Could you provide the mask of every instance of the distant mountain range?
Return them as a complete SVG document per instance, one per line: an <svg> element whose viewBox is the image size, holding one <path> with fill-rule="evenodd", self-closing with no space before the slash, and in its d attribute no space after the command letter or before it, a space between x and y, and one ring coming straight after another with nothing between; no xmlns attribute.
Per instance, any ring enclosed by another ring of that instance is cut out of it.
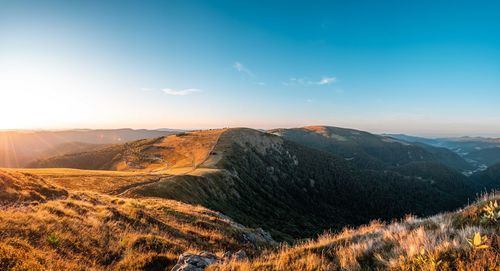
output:
<svg viewBox="0 0 500 271"><path fill-rule="evenodd" d="M405 134L388 134L385 136L388 136L399 139L403 141L414 143L423 143L429 145L448 148L460 154L466 155L466 154L480 150L498 147L500 147L500 138L469 137L462 137L440 138L427 138L404 135Z"/></svg>
<svg viewBox="0 0 500 271"><path fill-rule="evenodd" d="M474 170L469 172L468 175L481 171L490 166L500 163L500 138L467 137L445 138L439 138L433 139L411 136L400 134L393 134L388 136L410 143L421 143L437 147L443 147L453 151L462 157L475 168Z"/></svg>
<svg viewBox="0 0 500 271"><path fill-rule="evenodd" d="M0 167L24 167L29 163L37 159L45 158L59 154L60 155L69 153L95 149L99 145L120 144L125 142L147 138L153 138L179 132L178 130L165 129L157 130L148 130L142 129L138 130L128 129L108 129L104 130L74 129L76 130L52 131L0 131Z"/></svg>

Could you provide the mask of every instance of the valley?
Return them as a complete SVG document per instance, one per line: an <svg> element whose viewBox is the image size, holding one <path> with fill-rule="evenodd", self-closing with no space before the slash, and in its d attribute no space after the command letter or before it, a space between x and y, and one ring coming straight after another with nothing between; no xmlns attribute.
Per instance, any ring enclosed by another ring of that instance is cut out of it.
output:
<svg viewBox="0 0 500 271"><path fill-rule="evenodd" d="M448 149L463 157L472 167L472 169L463 170L463 175L470 176L485 170L490 166L500 163L500 139L496 138L472 137L440 138L435 138L431 139L427 138L409 136L401 134L394 135L387 135L409 143L419 143Z"/></svg>

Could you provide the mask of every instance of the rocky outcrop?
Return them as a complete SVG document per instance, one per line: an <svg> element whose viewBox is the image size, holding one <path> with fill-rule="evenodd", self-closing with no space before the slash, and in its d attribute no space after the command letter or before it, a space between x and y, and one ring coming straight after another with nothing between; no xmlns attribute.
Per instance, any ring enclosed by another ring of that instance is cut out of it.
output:
<svg viewBox="0 0 500 271"><path fill-rule="evenodd" d="M230 260L237 261L241 261L248 260L248 256L244 250L240 250L234 253L226 252L221 259L215 255L208 252L202 252L198 254L190 253L185 253L180 256L178 261L171 271L202 271L208 266L215 263L223 263Z"/></svg>
<svg viewBox="0 0 500 271"><path fill-rule="evenodd" d="M262 242L274 245L278 244L276 242L269 233L265 231L261 228L258 228L251 232L247 232L243 234L243 239L244 237L245 241L250 243L257 247L259 242Z"/></svg>
<svg viewBox="0 0 500 271"><path fill-rule="evenodd" d="M270 246L277 246L278 244L273 238L270 233L266 231L261 228L253 229L248 229L243 225L236 222L229 217L221 213L217 213L220 218L224 221L228 223L233 227L239 229L243 230L242 238L244 242L252 244L255 248L259 248L259 244L264 244Z"/></svg>
<svg viewBox="0 0 500 271"><path fill-rule="evenodd" d="M248 257L245 251L244 250L240 250L238 251L232 255L230 259L238 261L241 261L248 260Z"/></svg>
<svg viewBox="0 0 500 271"><path fill-rule="evenodd" d="M171 271L201 271L205 269L209 265L218 262L220 259L216 256L207 252L203 252L199 254L185 253L180 256L178 261Z"/></svg>

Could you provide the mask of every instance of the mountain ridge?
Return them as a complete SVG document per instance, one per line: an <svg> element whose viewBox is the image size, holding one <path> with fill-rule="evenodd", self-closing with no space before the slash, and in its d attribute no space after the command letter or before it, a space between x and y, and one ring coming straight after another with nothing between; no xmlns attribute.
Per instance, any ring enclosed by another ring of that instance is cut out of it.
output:
<svg viewBox="0 0 500 271"><path fill-rule="evenodd" d="M456 169L460 171L471 169L471 165L458 155L444 148L438 148L427 145L418 145L414 144L390 137L372 134L364 131L328 126L307 126L302 128L280 129L269 130L269 132L282 136L287 139L318 149L352 160L362 168L380 169L402 165L410 162L429 161L440 162L448 166Z"/></svg>
<svg viewBox="0 0 500 271"><path fill-rule="evenodd" d="M225 213L240 223L254 227L262 227L281 240L312 236L328 228L339 229L347 225L358 225L377 218L387 220L410 213L426 215L458 207L467 201L468 194L460 192L465 180L452 182L449 190L443 190L440 179L419 178L415 167L409 176L393 170L360 169L354 163L331 153L306 146L273 134L247 128L232 128L215 130L193 131L152 139L137 141L99 151L60 157L61 161L88 161L84 168L114 170L144 174L167 174L157 180L148 180L119 191L125 196L140 198L145 197L156 197L179 200L191 204L197 204ZM62 166L57 160L52 164L40 164L39 167ZM363 203L357 201L363 197ZM273 211L267 206L274 206Z"/></svg>

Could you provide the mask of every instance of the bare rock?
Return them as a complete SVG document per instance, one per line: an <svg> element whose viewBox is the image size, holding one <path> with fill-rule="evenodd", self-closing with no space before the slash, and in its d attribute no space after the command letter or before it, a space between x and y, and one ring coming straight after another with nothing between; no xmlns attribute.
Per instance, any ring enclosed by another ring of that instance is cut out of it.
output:
<svg viewBox="0 0 500 271"><path fill-rule="evenodd" d="M207 252L203 252L199 254L185 253L180 256L178 261L171 271L202 271L209 265L215 263L219 260L216 256Z"/></svg>
<svg viewBox="0 0 500 271"><path fill-rule="evenodd" d="M248 260L248 257L245 251L244 250L241 250L237 251L237 252L233 254L231 258L234 260L241 261Z"/></svg>
<svg viewBox="0 0 500 271"><path fill-rule="evenodd" d="M232 254L230 251L225 252L222 258L219 258L213 254L206 252L201 252L200 254L186 253L182 254L179 258L177 264L173 267L171 271L202 271L208 266L215 263L222 263L226 261L232 260L241 261L248 260L248 256L244 250L240 250Z"/></svg>

